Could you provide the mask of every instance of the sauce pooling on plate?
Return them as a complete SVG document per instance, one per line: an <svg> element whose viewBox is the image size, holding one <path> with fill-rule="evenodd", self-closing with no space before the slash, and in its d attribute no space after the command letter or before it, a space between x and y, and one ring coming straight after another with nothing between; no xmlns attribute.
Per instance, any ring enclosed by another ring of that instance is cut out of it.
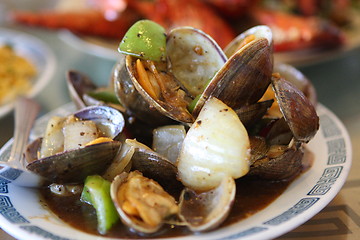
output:
<svg viewBox="0 0 360 240"><path fill-rule="evenodd" d="M236 180L236 190L237 188L235 202L227 219L220 227L220 228L240 221L263 209L283 193L292 181L293 180L283 181L271 181L254 179L247 177ZM96 214L93 207L80 201L80 195L75 195L67 197L63 197L52 194L49 188L42 188L40 192L44 201L45 205L61 219L73 227L80 230L91 234L98 235L97 229ZM162 230L158 232L155 236L159 238L184 236L194 234L185 227L181 227L169 225L165 225ZM139 239L144 237L131 232L129 229L119 222L104 236L108 237L129 238Z"/></svg>

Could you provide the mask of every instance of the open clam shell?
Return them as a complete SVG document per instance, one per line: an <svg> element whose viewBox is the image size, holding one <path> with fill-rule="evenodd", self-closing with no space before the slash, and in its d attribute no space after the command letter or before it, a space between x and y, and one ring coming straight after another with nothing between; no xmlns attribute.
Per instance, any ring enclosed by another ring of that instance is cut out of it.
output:
<svg viewBox="0 0 360 240"><path fill-rule="evenodd" d="M127 112L130 116L134 116L149 125L159 126L160 125L170 124L172 121L167 117L157 110L162 107L157 105L157 107L153 106L147 99L151 98L142 88L140 84L138 83L134 74L134 70L132 64L135 58L131 56L127 56L121 59L114 67L112 74L112 79L114 83L115 92L121 104L125 107Z"/></svg>
<svg viewBox="0 0 360 240"><path fill-rule="evenodd" d="M228 175L222 181L220 185L214 189L206 192L198 193L188 188L184 189L180 197L179 203L180 211L179 216L187 225L189 229L195 232L208 231L220 225L225 220L229 213L233 204L235 197L236 187L234 179Z"/></svg>
<svg viewBox="0 0 360 240"><path fill-rule="evenodd" d="M127 173L125 172L115 177L115 178L111 185L110 194L122 222L131 229L142 235L148 235L157 232L163 225L168 217L176 215L178 211L178 207L174 198L164 191L160 185L155 181L145 177L138 171ZM136 211L131 210L133 207Z"/></svg>
<svg viewBox="0 0 360 240"><path fill-rule="evenodd" d="M236 110L235 111L246 128L248 128L252 126L262 119L262 117L266 114L268 110L271 106L274 101L271 99L272 100L268 100L248 105L246 105Z"/></svg>
<svg viewBox="0 0 360 240"><path fill-rule="evenodd" d="M272 37L270 29L265 26L259 26L247 31L254 34L254 39L246 43L235 51L212 79L202 94L193 111L193 115L197 116L206 100L212 97L216 97L233 109L237 109L245 105L256 103L263 95L270 83L271 75L273 71L273 60Z"/></svg>
<svg viewBox="0 0 360 240"><path fill-rule="evenodd" d="M221 100L234 109L257 102L261 97L269 84L273 68L272 43L272 36L269 28L261 25L254 33L255 38L241 47L227 60L223 52L212 38L201 31L190 27L181 27L174 29L169 33L167 43L167 52L168 58L167 71L173 75L178 82L180 87L192 98L199 98L191 115L186 109L180 110L168 103L152 97L139 83L135 67L135 58L131 56L126 57L125 63L118 63L113 75L117 94L121 102L136 116L149 122L153 122L158 116L153 112L155 108L160 113L172 119L185 123L192 123L200 111L205 101L211 97L215 97Z"/></svg>
<svg viewBox="0 0 360 240"><path fill-rule="evenodd" d="M39 175L52 182L59 183L81 183L87 176L103 172L111 162L115 156L121 145L121 143L117 141L109 142L96 144L82 148L77 149L64 152L52 156L39 159L29 152L28 156L28 161L32 161L25 167L29 170ZM38 149L41 145L41 138L29 146L30 149Z"/></svg>
<svg viewBox="0 0 360 240"><path fill-rule="evenodd" d="M124 107L114 101L100 100L92 96L92 94L101 90L105 90L105 88L100 88L94 84L90 78L86 75L80 72L73 70L69 70L66 75L66 78L68 90L71 98L78 110L88 106L99 105L104 105L112 107L122 112L126 112L125 111ZM110 85L106 91L113 91L113 85L111 80Z"/></svg>
<svg viewBox="0 0 360 240"><path fill-rule="evenodd" d="M229 58L238 50L240 46L244 44L244 40L250 35L252 35L256 37L254 38L264 37L268 39L271 44L271 46L273 45L271 29L267 26L263 25L257 25L259 26L252 27L240 34L227 45L224 49L225 55Z"/></svg>
<svg viewBox="0 0 360 240"><path fill-rule="evenodd" d="M26 157L28 164L25 168L53 182L62 183L75 183L82 182L88 175L95 174L99 174L103 172L113 159L121 146L121 142L115 141L105 142L81 147L76 149L64 151L47 157L41 158L38 157L38 152L41 146L41 139L38 139L28 145L26 152ZM113 139L117 139L122 131L124 126L124 120L122 114L118 111L112 108L104 106L92 106L79 111L73 114L74 116L83 120L92 120L106 137Z"/></svg>
<svg viewBox="0 0 360 240"><path fill-rule="evenodd" d="M275 147L267 152L267 156L264 157L257 160L251 165L250 170L248 174L250 176L255 176L259 177L263 179L278 180L288 179L297 175L302 169L302 161L304 153L302 148L291 147L289 148L286 146L279 146L279 149L275 149ZM272 150L272 153L268 152Z"/></svg>
<svg viewBox="0 0 360 240"><path fill-rule="evenodd" d="M145 223L134 217L132 217L125 212L122 207L122 201L123 200L118 197L118 191L121 185L125 183L129 174L125 172L115 177L114 181L112 182L110 191L111 197L118 212L121 220L125 225L132 229L141 234L150 234L154 233L159 230L162 226L162 224L151 226Z"/></svg>
<svg viewBox="0 0 360 240"><path fill-rule="evenodd" d="M310 101L304 94L304 93L294 86L294 85L277 74L274 74L271 79L276 98L278 102L280 109L294 136L296 140L304 142L308 142L316 133L319 128L319 118L316 112L315 108Z"/></svg>
<svg viewBox="0 0 360 240"><path fill-rule="evenodd" d="M181 87L189 94L194 97L202 92L207 83L227 60L221 49L211 37L197 29L189 27L180 27L172 30L169 34L167 43L168 63L169 71L176 77ZM134 115L149 122L153 122L157 119L162 119L158 114L164 115L177 121L188 123L194 122L194 118L186 111L180 111L165 102L155 99L142 87L137 78L135 67L135 62L136 58L130 56L126 56L125 66L128 72L124 72L124 67L119 64L114 73L115 85L120 101L124 103ZM128 73L130 78L126 78ZM157 109L158 113L154 113Z"/></svg>
<svg viewBox="0 0 360 240"><path fill-rule="evenodd" d="M217 72L223 66L227 59L221 48L218 45L210 36L198 29L190 27L179 27L174 29L168 34L167 41L167 50L169 67L176 78L191 96L195 97L203 92L204 88Z"/></svg>
<svg viewBox="0 0 360 240"><path fill-rule="evenodd" d="M83 97L85 93L95 90L97 87L88 77L76 71L68 71L66 77L67 85L70 95L71 98L78 110L87 107L85 106L89 106L84 102Z"/></svg>

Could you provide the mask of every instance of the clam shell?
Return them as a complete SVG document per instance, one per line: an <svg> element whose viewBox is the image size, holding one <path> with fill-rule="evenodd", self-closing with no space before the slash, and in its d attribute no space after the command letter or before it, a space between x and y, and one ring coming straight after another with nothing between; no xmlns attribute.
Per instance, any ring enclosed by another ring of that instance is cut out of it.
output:
<svg viewBox="0 0 360 240"><path fill-rule="evenodd" d="M263 179L277 180L281 180L288 179L297 175L301 171L302 167L302 161L304 153L301 148L297 148L291 147L293 148L288 148L280 155L274 158L265 157L256 161L251 165L250 170L248 174L250 176L256 176Z"/></svg>
<svg viewBox="0 0 360 240"><path fill-rule="evenodd" d="M188 188L184 189L180 197L179 203L180 211L179 217L186 223L190 230L195 232L208 231L217 227L225 220L229 213L234 202L236 189L235 181L232 177L226 176L217 188L206 192L198 193Z"/></svg>
<svg viewBox="0 0 360 240"><path fill-rule="evenodd" d="M191 96L195 97L203 92L204 88L219 69L223 66L227 59L221 48L219 46L210 36L198 29L190 27L177 27L179 28L172 29L168 35L167 40L167 53L171 71L184 88Z"/></svg>
<svg viewBox="0 0 360 240"><path fill-rule="evenodd" d="M269 148L269 146L266 142L266 140L264 137L256 136L251 136L249 137L250 141L250 150L251 148L250 155L250 159L249 161L251 165L257 160L265 157L267 152Z"/></svg>
<svg viewBox="0 0 360 240"><path fill-rule="evenodd" d="M96 144L73 150L64 152L48 157L40 159L35 158L27 160L31 162L25 167L29 170L39 175L52 182L59 183L82 183L85 178L90 175L103 173L115 156L122 143L115 141L112 142L108 142ZM42 141L37 140L34 145L30 145L30 149L37 149L37 144Z"/></svg>
<svg viewBox="0 0 360 240"><path fill-rule="evenodd" d="M271 32L267 27L263 26L256 33L254 40L244 45L233 54L231 56L213 78L204 91L196 105L193 111L193 115L197 116L206 100L212 97L216 97L233 109L238 109L243 106L255 103L261 98L270 83L271 75L273 71L273 60L272 37Z"/></svg>
<svg viewBox="0 0 360 240"><path fill-rule="evenodd" d="M294 136L298 141L307 142L314 136L319 128L319 118L314 107L308 98L304 94L303 92L296 88L293 84L281 77L274 75L271 80L275 95L279 105L280 109Z"/></svg>
<svg viewBox="0 0 360 240"><path fill-rule="evenodd" d="M112 107L122 112L126 112L125 111L124 107L119 104L101 101L89 95L89 93L93 92L100 89L92 81L88 76L78 71L72 70L67 72L66 77L67 85L70 96L75 105L77 109L81 109L87 106L99 105L103 105ZM113 89L113 85L111 81L109 89Z"/></svg>
<svg viewBox="0 0 360 240"><path fill-rule="evenodd" d="M131 160L132 164L132 170L137 170L143 173L144 176L153 179L157 182L168 192L175 193L183 188L183 186L181 182L177 180L177 175L178 171L176 166L169 160L151 150L147 150L136 148Z"/></svg>
<svg viewBox="0 0 360 240"><path fill-rule="evenodd" d="M268 26L264 25L259 25L251 28L250 28L239 35L228 44L224 49L225 55L229 58L237 51L239 47L247 36L252 35L254 35L256 39L257 38L264 38L268 39L268 40L271 45L271 49L273 45L272 34L271 30Z"/></svg>
<svg viewBox="0 0 360 240"><path fill-rule="evenodd" d="M138 234L143 235L148 235L152 234L156 232L162 227L166 220L164 218L163 220L160 224L154 225L150 225L145 222L141 221L139 218L130 216L123 210L122 206L122 202L123 200L121 196L119 198L118 193L118 191L122 184L123 184L127 181L129 174L125 172L115 177L115 178L111 184L110 190L110 194L114 204L119 214L121 221L127 226L131 229L136 231Z"/></svg>
<svg viewBox="0 0 360 240"><path fill-rule="evenodd" d="M77 108L77 109L81 109L86 107L88 105L84 102L83 98L84 94L91 91L95 90L97 87L89 78L89 77L77 71L71 70L67 72L66 76L66 80L69 93L72 100Z"/></svg>
<svg viewBox="0 0 360 240"><path fill-rule="evenodd" d="M134 75L134 70L132 64L134 58L130 56L125 56L127 57L121 59L114 67L112 74L112 78L114 83L115 92L121 104L125 107L127 112L130 116L134 116L149 125L158 126L173 123L170 119L161 113L166 112L155 100L150 100L151 98L143 89L136 79Z"/></svg>
<svg viewBox="0 0 360 240"><path fill-rule="evenodd" d="M39 159L37 153L41 145L41 140L37 139L28 145L26 151L25 155L29 164L25 167L29 170L45 178L50 181L60 183L76 183L83 182L87 175L96 174L101 174L115 157L121 145L121 143L117 141L106 142L82 147L77 149L65 151L48 157ZM74 116L83 120L89 120L94 121L97 126L103 133L107 137L114 139L120 138L120 136L124 126L124 118L120 112L110 107L104 106L90 106L74 113L73 114Z"/></svg>
<svg viewBox="0 0 360 240"><path fill-rule="evenodd" d="M121 221L127 226L132 229L141 234L150 234L154 233L159 230L162 226L163 225L151 226L147 225L140 221L127 215L123 210L119 201L117 194L119 188L126 180L128 175L129 174L125 172L121 174L115 177L115 178L111 184L110 190L110 194L114 204L119 214Z"/></svg>
<svg viewBox="0 0 360 240"><path fill-rule="evenodd" d="M250 105L246 105L236 110L235 111L246 128L248 128L252 126L262 119L262 118L267 112L267 111L271 106L274 101L272 100L265 100L267 101L259 102Z"/></svg>
<svg viewBox="0 0 360 240"><path fill-rule="evenodd" d="M117 110L113 108L105 106L89 106L78 111L73 114L76 117L85 120L89 120L93 121L102 132L108 137L113 139L117 139L122 131L125 125L125 121L123 115Z"/></svg>
<svg viewBox="0 0 360 240"><path fill-rule="evenodd" d="M269 145L288 145L292 139L293 138L293 134L284 118L280 118L280 119L275 120L272 124L270 129L266 135L266 139Z"/></svg>

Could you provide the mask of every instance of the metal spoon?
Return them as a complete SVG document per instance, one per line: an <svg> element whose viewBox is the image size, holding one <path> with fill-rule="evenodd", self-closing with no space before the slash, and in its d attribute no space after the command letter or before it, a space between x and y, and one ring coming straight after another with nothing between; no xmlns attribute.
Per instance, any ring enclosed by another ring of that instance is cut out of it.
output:
<svg viewBox="0 0 360 240"><path fill-rule="evenodd" d="M4 167L0 172L0 176L5 178L9 180L14 184L19 186L32 187L36 187L40 185L42 181L42 178L26 169L25 157L24 156L25 149L29 139L30 131L33 125L39 111L40 107L34 100L27 98L23 97L19 97L15 103L15 125L14 136L10 156L7 162L1 162L0 165Z"/></svg>

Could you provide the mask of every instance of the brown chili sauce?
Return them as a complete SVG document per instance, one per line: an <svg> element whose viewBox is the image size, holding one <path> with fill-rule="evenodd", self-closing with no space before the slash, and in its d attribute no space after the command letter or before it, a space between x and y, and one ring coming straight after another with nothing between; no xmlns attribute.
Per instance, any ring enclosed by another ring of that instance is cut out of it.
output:
<svg viewBox="0 0 360 240"><path fill-rule="evenodd" d="M231 212L226 220L220 227L223 227L235 223L244 219L263 209L267 206L283 193L293 180L283 181L273 181L256 179L244 177L236 180L236 199L233 205ZM91 234L98 235L97 228L96 212L92 206L80 201L80 195L74 195L69 197L57 196L50 192L49 188L42 188L40 192L45 205L62 220L77 229ZM165 225L156 235L152 235L151 238L160 238L182 236L194 234L185 227ZM133 232L126 227L120 221L104 236L109 237L143 239L144 237Z"/></svg>

